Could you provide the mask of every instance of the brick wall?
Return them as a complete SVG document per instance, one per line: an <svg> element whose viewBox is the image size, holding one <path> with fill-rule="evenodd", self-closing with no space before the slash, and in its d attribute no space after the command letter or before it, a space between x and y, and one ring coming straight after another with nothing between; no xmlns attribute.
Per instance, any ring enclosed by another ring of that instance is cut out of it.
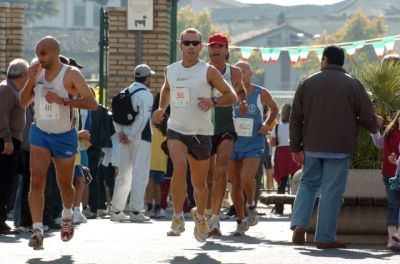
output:
<svg viewBox="0 0 400 264"><path fill-rule="evenodd" d="M5 3L0 3L0 80L3 80L5 77L5 73L7 69L8 65L13 59L22 57L23 35L23 24L24 22L23 17L24 7L21 5L12 5Z"/></svg>
<svg viewBox="0 0 400 264"><path fill-rule="evenodd" d="M129 85L134 81L134 69L137 64L135 60L136 48L136 31L127 31L127 23L126 16L127 12L126 8L108 8L109 18L109 51L108 96L110 97ZM164 78L163 72L165 67L169 64L170 48L170 20L171 2L168 0L154 0L154 10L153 31L142 31L142 63L148 64L157 74L152 80L152 91L155 92L159 91L162 85Z"/></svg>

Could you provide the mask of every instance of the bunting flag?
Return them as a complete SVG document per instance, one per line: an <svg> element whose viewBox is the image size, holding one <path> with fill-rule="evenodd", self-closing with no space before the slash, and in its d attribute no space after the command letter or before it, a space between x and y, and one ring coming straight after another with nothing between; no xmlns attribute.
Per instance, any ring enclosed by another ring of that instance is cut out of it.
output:
<svg viewBox="0 0 400 264"><path fill-rule="evenodd" d="M264 47L246 47L230 46L230 48L236 49L240 49L242 56L243 61L248 61L254 50L260 50L262 56L263 64L268 64L270 59L274 65L279 59L281 51L288 52L290 58L291 64L296 64L300 58L301 63L306 62L308 56L311 51L315 52L319 60L321 61L323 52L323 48L327 45L316 45L312 46L290 47L276 47L272 48ZM352 42L342 43L338 43L334 45L342 47L349 56L354 57L357 51L357 50L361 49L367 45L371 45L376 53L378 60L382 60L385 53L392 53L395 47L396 41L400 39L400 35L395 35L386 37L367 40L361 40Z"/></svg>
<svg viewBox="0 0 400 264"><path fill-rule="evenodd" d="M271 49L271 60L274 65L278 60L280 55L281 49L279 48L273 48L275 49Z"/></svg>
<svg viewBox="0 0 400 264"><path fill-rule="evenodd" d="M299 48L299 55L301 63L305 63L309 54L310 48L308 47L303 47Z"/></svg>
<svg viewBox="0 0 400 264"><path fill-rule="evenodd" d="M379 41L377 42L373 42L372 45L375 52L379 61L381 61L383 58L385 47L385 45L383 41Z"/></svg>
<svg viewBox="0 0 400 264"><path fill-rule="evenodd" d="M363 48L365 45L365 41L357 41L353 43L353 44L357 51L358 48L359 49Z"/></svg>
<svg viewBox="0 0 400 264"><path fill-rule="evenodd" d="M323 48L320 48L316 50L316 52L317 56L320 61L322 60L323 50Z"/></svg>
<svg viewBox="0 0 400 264"><path fill-rule="evenodd" d="M292 66L293 64L294 66L297 62L300 56L299 49L289 49L288 51Z"/></svg>
<svg viewBox="0 0 400 264"><path fill-rule="evenodd" d="M343 47L349 56L350 55L352 57L354 57L356 49L356 47L353 43L352 45L345 46Z"/></svg>
<svg viewBox="0 0 400 264"><path fill-rule="evenodd" d="M243 60L244 61L248 61L250 56L251 56L251 54L253 50L253 48L245 47L241 47L240 49L242 54Z"/></svg>
<svg viewBox="0 0 400 264"><path fill-rule="evenodd" d="M271 58L272 52L271 54L272 49L266 48L260 48L260 49L262 56L263 60L263 64L268 64L268 63Z"/></svg>
<svg viewBox="0 0 400 264"><path fill-rule="evenodd" d="M387 51L389 53L393 52L395 44L395 38L393 37L388 37L383 39L384 44Z"/></svg>

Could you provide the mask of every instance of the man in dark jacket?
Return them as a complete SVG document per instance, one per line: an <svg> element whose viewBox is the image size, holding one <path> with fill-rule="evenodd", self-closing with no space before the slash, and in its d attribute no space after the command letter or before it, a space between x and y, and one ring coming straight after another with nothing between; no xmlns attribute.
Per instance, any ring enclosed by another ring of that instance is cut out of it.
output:
<svg viewBox="0 0 400 264"><path fill-rule="evenodd" d="M372 133L377 133L378 125L372 104L361 82L346 73L342 67L344 63L345 54L342 48L335 46L328 46L324 49L320 71L310 76L300 83L295 94L290 121L290 147L294 161L303 166L303 174L294 205L290 229L294 230L292 240L294 244L301 245L305 243L305 231L309 224L316 196L320 192L316 233L315 238L316 246L321 249L330 248L345 248L347 243L336 241L336 227L337 219L340 210L351 158L356 149L357 129L358 125L363 126Z"/></svg>
<svg viewBox="0 0 400 264"><path fill-rule="evenodd" d="M2 101L0 105L0 234L8 234L12 229L6 224L7 214L9 211L8 204L11 196L13 183L17 176L17 159L22 140L25 123L25 110L22 106L19 92L24 86L28 79L28 63L22 59L15 59L10 64L7 71L7 78L0 83L0 97Z"/></svg>

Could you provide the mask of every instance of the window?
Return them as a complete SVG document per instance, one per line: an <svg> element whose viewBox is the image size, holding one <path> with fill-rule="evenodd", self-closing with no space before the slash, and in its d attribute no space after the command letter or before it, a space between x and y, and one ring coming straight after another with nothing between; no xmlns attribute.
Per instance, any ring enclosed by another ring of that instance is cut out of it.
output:
<svg viewBox="0 0 400 264"><path fill-rule="evenodd" d="M93 7L93 27L99 27L100 25L100 10L101 6L95 4Z"/></svg>
<svg viewBox="0 0 400 264"><path fill-rule="evenodd" d="M76 4L78 5L74 5L73 21L73 25L76 27L85 27L85 21L86 17L85 10L85 6L81 4Z"/></svg>

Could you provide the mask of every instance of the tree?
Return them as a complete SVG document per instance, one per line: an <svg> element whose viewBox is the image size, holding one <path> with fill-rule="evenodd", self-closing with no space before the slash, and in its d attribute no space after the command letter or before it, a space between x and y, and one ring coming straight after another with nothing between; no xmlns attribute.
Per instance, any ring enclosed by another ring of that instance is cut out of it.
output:
<svg viewBox="0 0 400 264"><path fill-rule="evenodd" d="M331 35L325 33L321 34L320 38L312 42L311 45L319 45L335 43L351 42L361 40L383 37L387 30L387 25L385 22L383 17L369 18L366 14L361 11L358 11L346 20L343 26L338 31ZM313 52L309 57L308 61L304 66L308 68L307 75L315 72L319 70L319 60ZM368 59L377 60L376 56L371 46L366 46L358 51L358 54L364 54ZM351 71L352 71L353 67L347 60L345 67Z"/></svg>
<svg viewBox="0 0 400 264"><path fill-rule="evenodd" d="M49 17L57 15L59 11L58 10L56 6L56 4L54 0L0 0L0 3L5 2L10 2L13 4L23 4L25 7L25 23L28 23L45 17Z"/></svg>
<svg viewBox="0 0 400 264"><path fill-rule="evenodd" d="M177 35L176 37L179 43L180 34L183 30L190 27L198 29L202 34L202 42L206 41L208 37L218 31L214 24L212 24L210 15L207 11L203 10L197 15L194 12L189 6L184 6L178 10L177 17ZM205 60L207 60L207 55L204 51L206 49L203 49L203 52L200 57ZM181 60L181 55L179 51L177 53L177 58Z"/></svg>
<svg viewBox="0 0 400 264"><path fill-rule="evenodd" d="M179 9L177 15L177 38L179 42L181 32L186 28L193 27L199 30L202 34L202 40L203 42L207 41L208 37L213 34L219 32L224 33L230 40L229 34L220 30L212 23L210 14L206 11L202 10L197 16L189 6L186 6ZM263 75L264 71L262 67L262 59L261 55L259 51L253 51L257 53L250 57L249 63L251 64L254 73L253 78L254 83L263 83ZM228 63L233 64L243 59L240 50L236 49L230 49L230 54ZM200 58L208 62L208 56L205 48L204 47ZM178 50L177 60L181 59L181 55Z"/></svg>

